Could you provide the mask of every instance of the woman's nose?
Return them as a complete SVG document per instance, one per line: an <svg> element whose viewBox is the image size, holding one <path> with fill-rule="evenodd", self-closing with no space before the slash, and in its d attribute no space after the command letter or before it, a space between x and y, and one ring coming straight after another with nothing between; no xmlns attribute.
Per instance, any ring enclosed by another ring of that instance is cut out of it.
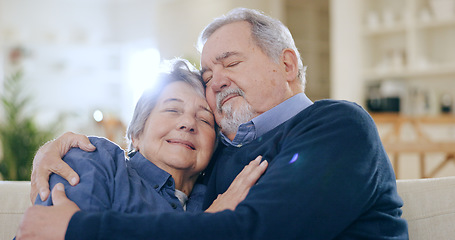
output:
<svg viewBox="0 0 455 240"><path fill-rule="evenodd" d="M192 118L194 117L186 116L182 116L181 120L180 121L178 126L179 130L187 131L192 133L196 132L196 119Z"/></svg>

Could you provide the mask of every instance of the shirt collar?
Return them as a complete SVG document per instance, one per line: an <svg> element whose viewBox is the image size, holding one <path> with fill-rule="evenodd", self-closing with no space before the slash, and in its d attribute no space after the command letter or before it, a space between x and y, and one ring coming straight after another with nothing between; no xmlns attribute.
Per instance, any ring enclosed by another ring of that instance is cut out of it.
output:
<svg viewBox="0 0 455 240"><path fill-rule="evenodd" d="M233 141L228 138L221 132L221 137L222 141L225 145L229 145L239 147L250 142L259 137L283 123L296 115L314 103L303 93L299 93L290 98L269 110L252 119L252 120L246 123L240 125L236 135Z"/></svg>
<svg viewBox="0 0 455 240"><path fill-rule="evenodd" d="M137 151L130 159L129 161L132 167L138 174L138 175L154 188L158 191L162 189L165 184L170 184L174 185L174 181L170 174L158 167L147 159L141 154Z"/></svg>

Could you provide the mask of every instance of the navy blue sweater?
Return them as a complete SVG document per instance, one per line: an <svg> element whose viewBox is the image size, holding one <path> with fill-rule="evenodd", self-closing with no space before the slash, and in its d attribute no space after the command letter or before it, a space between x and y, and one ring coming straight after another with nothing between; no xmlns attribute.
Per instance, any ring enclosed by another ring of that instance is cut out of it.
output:
<svg viewBox="0 0 455 240"><path fill-rule="evenodd" d="M252 142L241 147L219 145L209 175L206 206L220 193L224 192L235 177L249 161L260 155L269 161L269 166L265 174L251 190L245 200L239 204L235 211L227 210L216 214L200 213L177 213L129 215L110 211L99 213L80 211L73 216L68 227L66 239L235 239L408 239L407 224L401 216L402 201L397 193L394 173L385 151L381 143L374 123L370 116L358 105L342 101L322 100L315 103L284 123Z"/></svg>

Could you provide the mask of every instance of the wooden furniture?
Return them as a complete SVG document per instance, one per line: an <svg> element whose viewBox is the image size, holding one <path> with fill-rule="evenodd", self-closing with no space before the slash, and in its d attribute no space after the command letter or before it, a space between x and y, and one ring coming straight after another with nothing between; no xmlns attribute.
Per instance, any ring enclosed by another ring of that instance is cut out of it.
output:
<svg viewBox="0 0 455 240"><path fill-rule="evenodd" d="M455 49L452 43L455 38L455 10L450 9L448 14L442 15L441 10L445 11L444 7L435 7L433 3L439 0L405 0L383 1L369 0L363 2L363 16L364 20L362 41L364 42L363 61L364 79L368 80L399 79L406 79L410 80L423 79L434 81L438 78L455 75Z"/></svg>
<svg viewBox="0 0 455 240"><path fill-rule="evenodd" d="M455 160L455 140L443 141L437 141L431 138L423 129L424 126L433 125L444 125L448 127L455 127L455 115L423 116L419 117L411 116L406 116L398 114L371 114L378 127L384 124L391 124L393 128L381 137L384 146L387 152L392 158L395 172L398 177L399 175L399 155L403 153L418 153L420 166L420 178L429 178L433 177L450 162ZM438 152L445 154L444 160L428 173L425 157L427 153ZM402 131L404 125L408 125L415 132L416 138L412 140L404 140L402 136Z"/></svg>

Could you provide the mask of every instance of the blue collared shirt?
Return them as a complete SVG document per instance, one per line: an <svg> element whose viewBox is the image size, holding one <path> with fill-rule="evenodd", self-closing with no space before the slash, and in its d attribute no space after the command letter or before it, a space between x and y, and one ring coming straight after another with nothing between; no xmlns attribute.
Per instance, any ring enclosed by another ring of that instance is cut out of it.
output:
<svg viewBox="0 0 455 240"><path fill-rule="evenodd" d="M90 137L90 142L98 148L93 152L86 152L77 148L73 148L65 155L64 160L80 175L80 183L73 187L66 180L53 173L50 178L50 185L52 189L59 181L64 184L67 196L83 210L98 211L109 210L128 213L184 211L183 206L175 194L175 182L171 175L148 160L138 152L128 160L126 160L124 151L117 145L103 138ZM202 202L207 188L201 184L196 184L186 203L186 210L192 212L202 210ZM50 197L43 203L38 196L35 203L42 205L53 205Z"/></svg>
<svg viewBox="0 0 455 240"><path fill-rule="evenodd" d="M222 142L226 145L230 145L240 147L251 142L262 135L276 127L290 119L309 106L314 103L303 93L299 93L260 115L254 118L250 121L246 123L241 124L238 129L237 133L233 141L232 141L221 132L221 136Z"/></svg>

